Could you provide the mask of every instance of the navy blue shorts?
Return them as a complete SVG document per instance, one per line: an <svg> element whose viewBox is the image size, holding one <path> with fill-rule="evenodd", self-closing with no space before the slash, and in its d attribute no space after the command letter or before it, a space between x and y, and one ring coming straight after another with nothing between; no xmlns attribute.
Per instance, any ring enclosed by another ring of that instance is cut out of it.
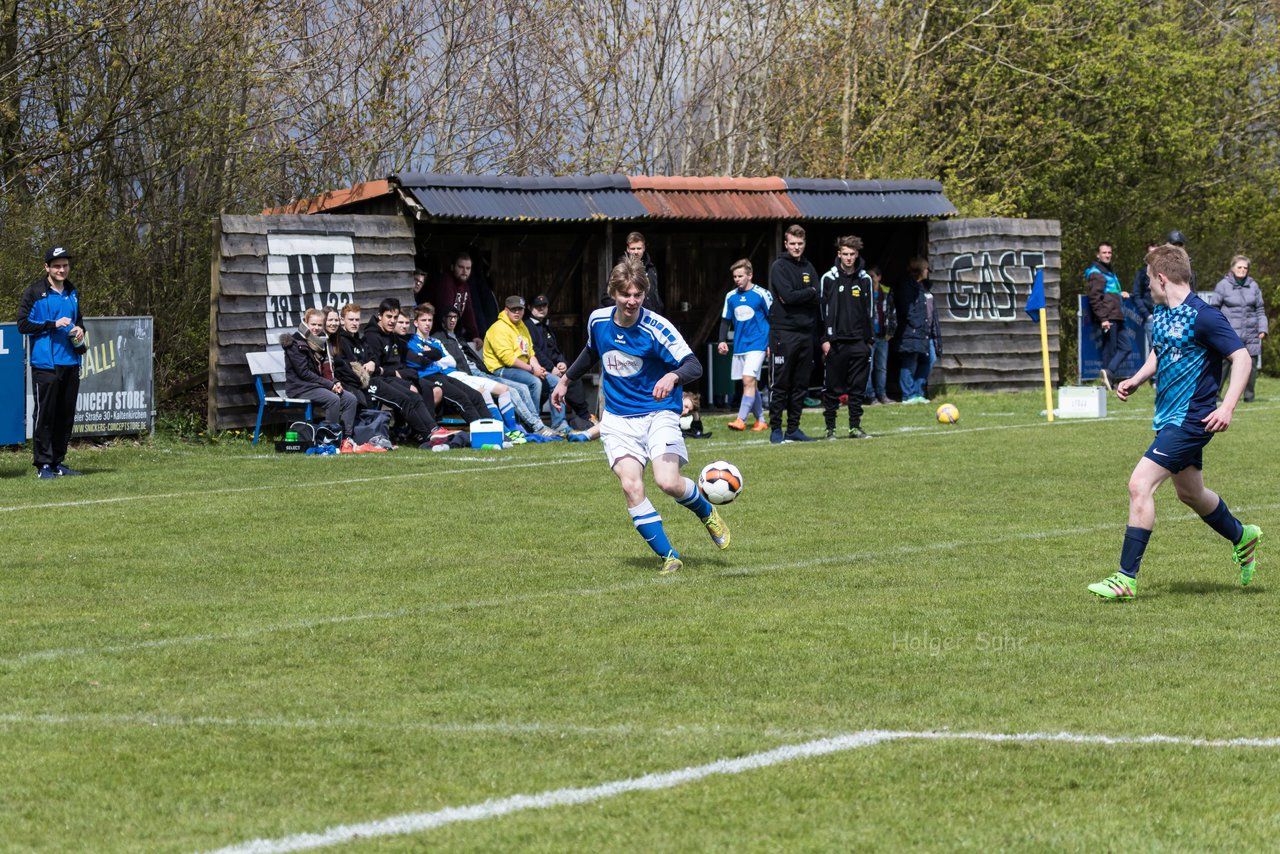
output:
<svg viewBox="0 0 1280 854"><path fill-rule="evenodd" d="M1202 453L1203 449L1213 437L1212 432L1193 433L1180 426L1171 425L1160 429L1144 456L1175 474L1190 466L1203 470Z"/></svg>

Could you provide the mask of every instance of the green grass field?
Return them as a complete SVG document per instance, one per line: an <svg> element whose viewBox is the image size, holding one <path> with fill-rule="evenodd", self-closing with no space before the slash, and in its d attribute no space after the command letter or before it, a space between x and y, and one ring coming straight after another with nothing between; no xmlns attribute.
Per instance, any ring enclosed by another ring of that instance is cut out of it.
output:
<svg viewBox="0 0 1280 854"><path fill-rule="evenodd" d="M0 453L0 851L281 851L332 842L344 852L446 850L1257 850L1273 848L1280 828L1280 705L1275 702L1273 573L1280 572L1280 487L1269 451L1280 383L1262 380L1258 397L1206 451L1206 480L1243 517L1268 531L1254 585L1240 589L1229 546L1163 489L1136 602L1099 602L1084 587L1115 569L1126 515L1128 473L1150 440L1150 391L1100 421L1042 422L1043 395L951 394L963 417L954 428L933 423L932 406L873 407L863 421L876 439L778 446L709 418L712 439L690 442L690 473L721 456L743 469L745 491L726 511L733 547L719 553L691 514L650 490L687 567L668 579L633 529L599 444L330 458L278 456L240 440L209 446L168 440L73 451L68 461L89 476L37 482L25 453Z"/></svg>

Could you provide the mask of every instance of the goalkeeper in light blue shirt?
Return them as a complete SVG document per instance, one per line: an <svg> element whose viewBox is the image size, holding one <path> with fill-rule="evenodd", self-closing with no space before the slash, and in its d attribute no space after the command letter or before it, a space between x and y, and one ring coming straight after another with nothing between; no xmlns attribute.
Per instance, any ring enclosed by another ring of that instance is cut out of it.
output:
<svg viewBox="0 0 1280 854"><path fill-rule="evenodd" d="M672 322L642 306L649 283L644 266L628 257L612 269L607 290L615 305L595 310L589 318L587 344L552 393L551 404L562 409L570 383L587 373L597 360L601 363L604 412L599 424L600 434L609 464L619 479L634 527L662 560L661 574L678 571L684 563L668 539L660 515L645 494L643 477L646 464L651 464L656 485L697 516L719 549L729 547L730 531L717 511L700 492L695 483L679 471L689 459L679 421L682 405L682 384L700 379L702 367Z"/></svg>

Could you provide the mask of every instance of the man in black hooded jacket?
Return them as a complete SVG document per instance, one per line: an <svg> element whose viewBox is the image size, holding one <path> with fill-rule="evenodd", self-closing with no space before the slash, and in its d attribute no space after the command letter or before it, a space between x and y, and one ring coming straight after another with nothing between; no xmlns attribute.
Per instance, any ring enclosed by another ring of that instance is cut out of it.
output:
<svg viewBox="0 0 1280 854"><path fill-rule="evenodd" d="M876 285L865 269L860 253L862 242L860 237L842 236L836 241L837 262L821 279L820 296L823 319L822 350L825 361L823 398L827 440L836 438L836 418L841 402L847 403L849 422L848 437L858 439L869 438L860 425L873 341L873 293Z"/></svg>
<svg viewBox="0 0 1280 854"><path fill-rule="evenodd" d="M809 380L813 370L814 336L818 323L818 277L815 269L804 254L806 242L805 230L796 223L785 231L784 249L770 269L769 286L774 298L770 314L770 348L772 356L772 375L770 399L770 441L775 444L798 441L813 441L799 427ZM782 431L784 409L787 416L787 432Z"/></svg>
<svg viewBox="0 0 1280 854"><path fill-rule="evenodd" d="M400 412L411 429L424 441L440 429L434 414L434 410L418 392L410 380L417 375L400 361L398 342L393 331L395 320L401 311L396 300L384 300L379 307L379 312L370 322L363 337L359 333L360 307L352 304L342 308L342 328L339 335L339 361L346 362L345 369L352 370L350 363L358 360L369 376L367 396L389 403Z"/></svg>

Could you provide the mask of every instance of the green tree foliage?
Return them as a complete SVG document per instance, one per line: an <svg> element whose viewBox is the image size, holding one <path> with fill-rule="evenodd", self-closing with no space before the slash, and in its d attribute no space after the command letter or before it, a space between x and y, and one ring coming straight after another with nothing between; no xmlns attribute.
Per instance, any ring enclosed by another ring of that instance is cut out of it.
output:
<svg viewBox="0 0 1280 854"><path fill-rule="evenodd" d="M832 3L826 40L848 46L858 59L844 58L842 85L857 101L850 121L841 99L829 98L821 133L794 171L830 174L835 163L850 177L938 177L964 216L1008 215L1058 219L1063 227L1064 342L1074 340L1071 310L1084 282L1079 274L1102 238L1117 244L1117 268L1126 282L1140 264L1146 241L1177 227L1186 233L1201 287L1211 287L1237 251L1251 256L1264 284L1280 274L1274 202L1280 174L1276 136L1280 124L1278 26L1274 4L1253 2L1197 3L1174 0L1136 4L1119 0L925 2L902 4Z"/></svg>

